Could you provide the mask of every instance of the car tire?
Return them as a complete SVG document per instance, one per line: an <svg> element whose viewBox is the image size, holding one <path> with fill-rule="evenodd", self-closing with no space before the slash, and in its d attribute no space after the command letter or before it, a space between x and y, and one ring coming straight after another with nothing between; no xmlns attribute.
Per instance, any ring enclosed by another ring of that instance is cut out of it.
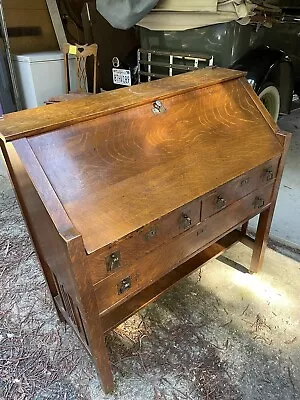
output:
<svg viewBox="0 0 300 400"><path fill-rule="evenodd" d="M279 114L280 106L280 94L278 90L274 84L269 82L263 85L260 89L258 93L258 95L260 99L274 120L276 122L277 122Z"/></svg>

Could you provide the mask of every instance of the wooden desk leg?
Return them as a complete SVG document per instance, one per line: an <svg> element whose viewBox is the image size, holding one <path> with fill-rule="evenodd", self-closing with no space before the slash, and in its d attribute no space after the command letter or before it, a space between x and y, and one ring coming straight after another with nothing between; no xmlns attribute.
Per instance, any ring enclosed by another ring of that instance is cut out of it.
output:
<svg viewBox="0 0 300 400"><path fill-rule="evenodd" d="M108 354L107 348L105 342L105 337L102 333L98 338L97 343L94 343L92 352L98 375L102 384L102 388L105 394L111 393L114 389L113 374L112 375L111 365Z"/></svg>
<svg viewBox="0 0 300 400"><path fill-rule="evenodd" d="M259 219L255 240L254 244L252 257L250 267L250 273L255 273L260 271L263 263L264 256L268 241L270 228L275 204L272 205L266 210L261 213Z"/></svg>
<svg viewBox="0 0 300 400"><path fill-rule="evenodd" d="M101 323L97 303L93 286L90 280L90 276L87 270L87 259L83 242L82 237L80 236L67 242L67 246L71 263L70 269L73 276L73 280L74 288L73 293L77 293L77 298L76 302L80 312L89 348L101 382L103 390L106 394L114 390L113 376L107 348L105 341L105 335ZM73 232L72 237L76 236Z"/></svg>
<svg viewBox="0 0 300 400"><path fill-rule="evenodd" d="M250 266L250 272L252 273L259 272L261 269L268 240L271 225L276 203L278 193L283 172L285 162L289 145L291 138L291 134L289 133L278 132L277 135L278 140L282 143L283 147L283 153L279 165L277 175L277 179L275 183L273 192L272 197L272 202L269 208L261 213L259 219L253 250L253 253Z"/></svg>
<svg viewBox="0 0 300 400"><path fill-rule="evenodd" d="M247 233L248 225L248 221L244 223L241 227L241 233L244 235L248 234Z"/></svg>

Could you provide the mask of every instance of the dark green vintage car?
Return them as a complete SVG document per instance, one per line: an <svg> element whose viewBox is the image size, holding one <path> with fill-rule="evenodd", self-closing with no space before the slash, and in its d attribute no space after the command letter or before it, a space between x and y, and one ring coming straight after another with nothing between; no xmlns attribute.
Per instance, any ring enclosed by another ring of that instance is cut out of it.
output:
<svg viewBox="0 0 300 400"><path fill-rule="evenodd" d="M242 70L247 73L247 79L275 120L282 114L290 113L294 93L300 94L300 59L299 55L300 27L300 3L295 0L246 0L205 0L180 2L176 0L133 0L114 2L96 0L96 3L113 26L124 29L132 25L126 26L125 22L133 19L145 3L156 3L156 7L147 12L142 19L136 22L140 46L137 60L134 56L118 58L117 56L112 58L112 80L116 87L160 78L211 65ZM117 3L127 11L123 14L118 13Z"/></svg>
<svg viewBox="0 0 300 400"><path fill-rule="evenodd" d="M290 112L294 89L298 89L300 78L300 60L296 41L300 41L300 23L296 23L295 18L285 16L281 21L268 28L262 26L257 29L257 24L240 25L235 21L181 31L153 31L140 27L141 50L139 60L141 80L146 79L148 80L166 75L175 74L182 72L184 64L188 70L211 64L228 68L232 68L246 71L248 80L263 102L275 120L277 120L279 113L285 114Z"/></svg>

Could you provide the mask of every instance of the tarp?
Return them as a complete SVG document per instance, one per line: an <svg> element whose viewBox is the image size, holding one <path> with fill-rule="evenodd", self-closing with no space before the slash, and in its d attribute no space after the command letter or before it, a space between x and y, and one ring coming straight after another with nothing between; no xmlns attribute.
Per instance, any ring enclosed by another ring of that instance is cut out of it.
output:
<svg viewBox="0 0 300 400"><path fill-rule="evenodd" d="M208 12L213 13L217 11L217 6L218 0L164 0L160 0L156 6L155 10L167 11L188 12Z"/></svg>
<svg viewBox="0 0 300 400"><path fill-rule="evenodd" d="M143 27L153 30L183 30L225 22L236 20L240 23L244 24L248 23L255 7L250 0L151 0L96 0L96 8L102 15L113 27L121 29L127 29L136 24Z"/></svg>
<svg viewBox="0 0 300 400"><path fill-rule="evenodd" d="M161 0L155 8L141 20L136 24L152 30L169 30L176 31L183 30L232 21L236 21L242 24L248 24L255 8L254 4L247 0L197 0L191 1L169 0Z"/></svg>
<svg viewBox="0 0 300 400"><path fill-rule="evenodd" d="M113 27L126 30L132 27L153 9L157 4L159 0L96 0L96 7L98 11Z"/></svg>

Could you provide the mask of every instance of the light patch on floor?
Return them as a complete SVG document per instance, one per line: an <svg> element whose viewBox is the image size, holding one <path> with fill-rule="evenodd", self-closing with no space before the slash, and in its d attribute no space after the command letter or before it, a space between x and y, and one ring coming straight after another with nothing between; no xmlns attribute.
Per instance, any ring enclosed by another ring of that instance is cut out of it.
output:
<svg viewBox="0 0 300 400"><path fill-rule="evenodd" d="M242 272L234 268L233 261L240 265L246 266L250 264L251 250L242 244L238 244L226 252L221 258L224 262L214 262L210 265L206 266L204 270L202 283L223 302L240 311L242 304L239 306L239 302L248 304L251 310L270 320L271 325L277 326L278 330L276 336L272 339L276 339L278 345L282 344L282 340L288 340L287 335L291 335L290 339L299 335L300 312L298 303L300 283L300 263L284 256L269 249L267 251L262 271L257 274L250 274ZM224 264L228 259L232 267ZM241 328L243 324L239 317L238 322ZM299 340L295 346L300 348L300 335Z"/></svg>

